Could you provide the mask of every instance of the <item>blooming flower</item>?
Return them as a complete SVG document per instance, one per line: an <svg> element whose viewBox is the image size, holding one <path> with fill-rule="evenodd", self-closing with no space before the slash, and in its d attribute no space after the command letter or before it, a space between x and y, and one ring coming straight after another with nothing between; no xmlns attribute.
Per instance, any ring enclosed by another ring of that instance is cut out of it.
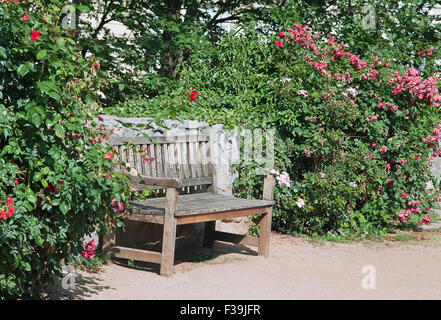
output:
<svg viewBox="0 0 441 320"><path fill-rule="evenodd" d="M280 40L276 40L275 43L276 46L282 48L283 48L283 44Z"/></svg>
<svg viewBox="0 0 441 320"><path fill-rule="evenodd" d="M24 21L28 21L29 19L29 15L28 14L24 14L22 17L22 18Z"/></svg>
<svg viewBox="0 0 441 320"><path fill-rule="evenodd" d="M290 82L291 80L291 78L285 78L287 77L283 78L279 81L284 82Z"/></svg>
<svg viewBox="0 0 441 320"><path fill-rule="evenodd" d="M346 91L351 94L351 95L355 97L356 96L358 95L358 91L354 88L348 88Z"/></svg>
<svg viewBox="0 0 441 320"><path fill-rule="evenodd" d="M379 149L380 153L384 153L387 152L388 148L387 150L387 147L383 147L385 146L382 147Z"/></svg>
<svg viewBox="0 0 441 320"><path fill-rule="evenodd" d="M198 92L195 90L193 90L190 95L190 101L195 101L197 97Z"/></svg>
<svg viewBox="0 0 441 320"><path fill-rule="evenodd" d="M298 90L297 94L298 92L298 94L303 96L305 99L308 95L308 92L305 90Z"/></svg>
<svg viewBox="0 0 441 320"><path fill-rule="evenodd" d="M420 224L426 224L430 222L431 222L431 220L428 214L426 214L424 218L420 221Z"/></svg>
<svg viewBox="0 0 441 320"><path fill-rule="evenodd" d="M10 217L15 211L15 208L11 205L13 204L13 200L12 198L8 198L7 200L6 198L5 205L1 207L0 208L0 219L6 219Z"/></svg>
<svg viewBox="0 0 441 320"><path fill-rule="evenodd" d="M431 56L432 55L432 51L434 48L433 44L428 50L428 55Z"/></svg>
<svg viewBox="0 0 441 320"><path fill-rule="evenodd" d="M279 185L287 185L285 186L290 187L290 178L288 173L284 172L283 172L278 176L276 178L277 180Z"/></svg>
<svg viewBox="0 0 441 320"><path fill-rule="evenodd" d="M38 29L31 31L31 33L30 37L33 42L35 42L38 37L42 35L41 34L38 30Z"/></svg>
<svg viewBox="0 0 441 320"><path fill-rule="evenodd" d="M105 156L110 160L112 160L113 159L112 154L113 153L109 153Z"/></svg>
<svg viewBox="0 0 441 320"><path fill-rule="evenodd" d="M95 243L93 238L87 245L86 244L85 250L82 251L81 256L82 256L87 259L89 259L95 255Z"/></svg>
<svg viewBox="0 0 441 320"><path fill-rule="evenodd" d="M300 197L296 203L296 205L300 208L302 208L305 204L304 200L301 198Z"/></svg>

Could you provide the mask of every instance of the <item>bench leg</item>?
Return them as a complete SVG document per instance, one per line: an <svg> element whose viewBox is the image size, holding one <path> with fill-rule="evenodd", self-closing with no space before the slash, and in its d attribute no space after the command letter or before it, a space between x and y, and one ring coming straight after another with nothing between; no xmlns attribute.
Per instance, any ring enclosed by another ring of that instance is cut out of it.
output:
<svg viewBox="0 0 441 320"><path fill-rule="evenodd" d="M212 248L214 244L214 235L216 223L216 221L207 221L209 222L205 222L204 233L204 241L203 246L208 248Z"/></svg>
<svg viewBox="0 0 441 320"><path fill-rule="evenodd" d="M263 216L260 222L260 231L258 253L260 256L269 257L269 248L271 227L272 213L272 206L270 206L267 213L263 215ZM264 180L263 193L262 199L267 200L273 200L274 196L274 185L275 181L272 175L268 175Z"/></svg>
<svg viewBox="0 0 441 320"><path fill-rule="evenodd" d="M109 259L110 249L115 245L116 239L116 235L114 231L112 230L110 230L108 234L105 235L101 234L100 235L101 246L102 256L106 261Z"/></svg>
<svg viewBox="0 0 441 320"><path fill-rule="evenodd" d="M171 276L173 273L174 259L176 236L176 219L174 216L174 212L176 207L178 195L178 190L174 188L168 188L166 195L166 203L163 226L163 237L162 250L160 272L160 276Z"/></svg>
<svg viewBox="0 0 441 320"><path fill-rule="evenodd" d="M269 255L270 236L271 228L272 208L270 207L267 213L264 214L260 222L260 231L258 249L258 255L261 256L268 257Z"/></svg>

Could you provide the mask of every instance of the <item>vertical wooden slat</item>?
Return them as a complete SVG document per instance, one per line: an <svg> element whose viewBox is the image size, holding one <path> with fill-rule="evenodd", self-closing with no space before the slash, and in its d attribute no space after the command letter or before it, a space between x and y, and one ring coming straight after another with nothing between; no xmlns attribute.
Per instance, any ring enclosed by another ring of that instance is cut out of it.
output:
<svg viewBox="0 0 441 320"><path fill-rule="evenodd" d="M199 142L194 142L193 145L194 145L195 159L195 169L196 177L201 177L201 164L200 157Z"/></svg>
<svg viewBox="0 0 441 320"><path fill-rule="evenodd" d="M190 176L191 178L195 178L196 176L196 166L195 168L196 162L195 157L194 144L190 142L188 144L188 156L189 162Z"/></svg>
<svg viewBox="0 0 441 320"><path fill-rule="evenodd" d="M155 158L157 169L157 177L165 177L164 171L163 168L163 158L162 154L161 145L160 144L156 144L154 145L155 153Z"/></svg>
<svg viewBox="0 0 441 320"><path fill-rule="evenodd" d="M168 162L169 162L167 150L167 144L164 143L159 146L161 146L162 156L162 161L164 177L169 177L169 170L168 166L169 166Z"/></svg>
<svg viewBox="0 0 441 320"><path fill-rule="evenodd" d="M150 165L147 163L151 168L150 167L151 176L154 177L158 177L156 166L158 160L157 159L155 155L155 149L153 144L149 144L148 147L148 153L151 158L155 158L154 159L151 163L150 161Z"/></svg>
<svg viewBox="0 0 441 320"><path fill-rule="evenodd" d="M182 158L183 164L183 174L184 178L189 178L190 176L190 171L188 157L188 143L182 143L181 148Z"/></svg>
<svg viewBox="0 0 441 320"><path fill-rule="evenodd" d="M177 172L176 171L176 165L175 148L174 144L168 144L167 147L168 151L169 169L168 167L169 173L169 177L176 177Z"/></svg>
<svg viewBox="0 0 441 320"><path fill-rule="evenodd" d="M201 162L202 172L202 176L208 176L208 165L206 150L207 146L206 142L201 142L200 145Z"/></svg>
<svg viewBox="0 0 441 320"><path fill-rule="evenodd" d="M142 153L142 145L136 145L135 147L136 151L134 154L134 165L136 169L139 174L145 174L144 172L142 159L139 154L141 151Z"/></svg>
<svg viewBox="0 0 441 320"><path fill-rule="evenodd" d="M143 173L143 175L150 176L151 176L150 167L146 161L144 160L148 158L148 154L147 145L143 144L141 145L140 146L140 151L143 155L143 157L141 157L141 165ZM143 150L146 149L146 151Z"/></svg>
<svg viewBox="0 0 441 320"><path fill-rule="evenodd" d="M177 177L180 178L184 178L183 169L182 154L181 147L181 143L176 143L175 146L175 153L176 157L175 162L176 160Z"/></svg>
<svg viewBox="0 0 441 320"><path fill-rule="evenodd" d="M126 162L130 163L130 167L135 166L136 163L134 159L134 153L131 145L128 149L128 159L127 157L128 161Z"/></svg>
<svg viewBox="0 0 441 320"><path fill-rule="evenodd" d="M207 167L207 174L208 176L212 176L214 171L213 169L213 165L211 157L211 146L210 142L207 142L206 145L206 149Z"/></svg>

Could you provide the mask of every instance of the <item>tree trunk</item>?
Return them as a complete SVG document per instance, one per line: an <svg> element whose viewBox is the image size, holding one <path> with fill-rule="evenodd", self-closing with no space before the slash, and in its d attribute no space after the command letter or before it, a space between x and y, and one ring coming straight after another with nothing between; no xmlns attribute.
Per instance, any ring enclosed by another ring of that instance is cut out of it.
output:
<svg viewBox="0 0 441 320"><path fill-rule="evenodd" d="M171 79L175 79L177 66L183 61L184 57L184 51L182 50L175 51L173 45L174 35L172 31L165 29L162 34L162 42L168 44L163 52L163 56L161 58L161 64L159 72L160 75ZM164 6L168 12L167 13L170 21L180 21L182 17L181 12L183 0L167 0Z"/></svg>

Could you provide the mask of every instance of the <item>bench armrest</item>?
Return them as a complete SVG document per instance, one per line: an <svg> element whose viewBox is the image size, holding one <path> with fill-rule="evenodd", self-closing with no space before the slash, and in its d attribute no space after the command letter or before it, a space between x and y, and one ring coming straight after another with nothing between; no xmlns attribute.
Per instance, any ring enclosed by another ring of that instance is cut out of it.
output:
<svg viewBox="0 0 441 320"><path fill-rule="evenodd" d="M179 188L183 186L182 179L178 178L166 178L150 177L142 175L132 175L129 173L118 171L128 177L132 183L149 185L152 186L157 186L167 188Z"/></svg>

